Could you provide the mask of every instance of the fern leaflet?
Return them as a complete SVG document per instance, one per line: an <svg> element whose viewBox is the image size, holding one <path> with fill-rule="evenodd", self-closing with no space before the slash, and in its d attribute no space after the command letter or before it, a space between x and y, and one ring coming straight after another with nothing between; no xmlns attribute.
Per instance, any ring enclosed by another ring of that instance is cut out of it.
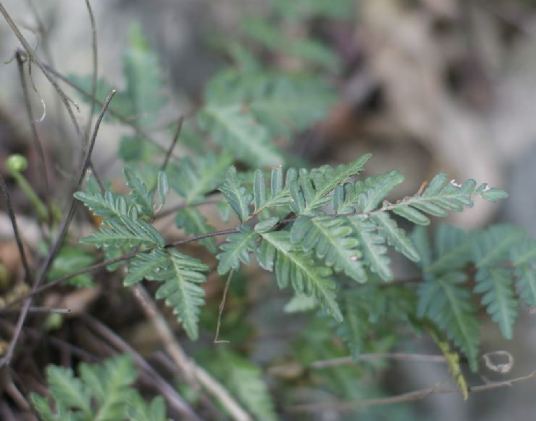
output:
<svg viewBox="0 0 536 421"><path fill-rule="evenodd" d="M227 201L235 213L242 222L246 221L250 215L250 210L249 206L253 198L253 196L247 192L247 188L242 185L242 181L240 177L237 173L236 168L233 166L228 169L226 180L220 188L220 190Z"/></svg>
<svg viewBox="0 0 536 421"><path fill-rule="evenodd" d="M513 339L513 326L517 313L517 302L514 297L514 292L512 286L512 277L510 271L506 269L494 268L489 269L482 269L477 272L476 278L477 284L474 292L484 294L482 300L482 304L487 306L487 312L492 316L492 320L498 323L502 334L505 339Z"/></svg>
<svg viewBox="0 0 536 421"><path fill-rule="evenodd" d="M332 267L337 272L342 272L358 282L365 282L367 278L364 270L362 261L358 260L362 257L361 253L357 247L359 244L358 240L352 237L352 228L342 219L329 216L320 216L312 218L304 216L300 216L292 225L290 237L292 243L300 245L304 252L309 252L315 250L317 258L324 260L327 266Z"/></svg>
<svg viewBox="0 0 536 421"><path fill-rule="evenodd" d="M251 115L238 104L225 105L209 104L201 110L198 116L198 120L201 127L209 131L215 142L223 147L239 159L245 163L255 167L274 166L281 164L284 161L282 156L272 144L267 130L256 122Z"/></svg>
<svg viewBox="0 0 536 421"><path fill-rule="evenodd" d="M390 266L390 258L386 255L387 251L385 244L385 238L375 232L377 228L373 223L365 220L364 215L351 215L346 218L353 229L355 234L359 241L365 262L370 266L371 270L379 275L384 281L391 281L393 276Z"/></svg>
<svg viewBox="0 0 536 421"><path fill-rule="evenodd" d="M329 203L331 199L328 195L340 184L348 180L349 178L358 174L362 171L365 164L370 158L371 154L365 154L353 162L345 165L341 164L335 168L327 165L310 171L304 169L300 170L299 176L298 180L294 181L290 184L290 191L292 199L291 206L292 210L297 214L306 215L312 214L314 210Z"/></svg>
<svg viewBox="0 0 536 421"><path fill-rule="evenodd" d="M219 261L218 268L218 273L221 275L225 274L233 269L238 269L241 261L245 264L250 264L249 253L256 249L256 240L260 237L252 228L245 226L239 227L240 233L232 234L227 237L227 242L223 243L220 247L222 251L216 256Z"/></svg>
<svg viewBox="0 0 536 421"><path fill-rule="evenodd" d="M204 290L198 285L205 282L206 278L203 272L207 272L209 268L197 259L190 257L175 250L165 251L156 249L146 254L139 254L131 262L129 275L124 280L125 286L133 285L145 278L151 281L162 281L163 283L156 292L156 299L166 298L166 305L173 307L173 311L178 317L178 321L182 323L187 334L194 341L198 336L198 317L200 308L204 303Z"/></svg>
<svg viewBox="0 0 536 421"><path fill-rule="evenodd" d="M284 288L291 284L295 291L299 293L314 296L322 307L338 321L342 321L343 317L335 298L335 285L330 276L332 272L329 268L315 265L313 260L302 251L296 250L291 243L289 231L276 231L262 234L263 241L257 252L257 258L262 267L270 271L275 271L278 284L280 288Z"/></svg>
<svg viewBox="0 0 536 421"><path fill-rule="evenodd" d="M462 350L467 357L472 370L476 371L478 364L479 330L479 322L476 316L476 312L471 300L471 293L462 287L467 277L461 272L451 272L440 277L429 277L418 289L419 300L417 313L419 317L427 316L446 332L448 337Z"/></svg>

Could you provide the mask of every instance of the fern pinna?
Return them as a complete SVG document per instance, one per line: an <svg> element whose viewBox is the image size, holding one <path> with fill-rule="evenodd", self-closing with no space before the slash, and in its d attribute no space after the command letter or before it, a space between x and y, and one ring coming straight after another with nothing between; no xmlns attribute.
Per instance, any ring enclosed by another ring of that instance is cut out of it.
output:
<svg viewBox="0 0 536 421"><path fill-rule="evenodd" d="M353 314L350 325L342 330L348 343L362 343L365 339L355 326L365 325L354 316L365 312L352 310L352 300L348 297L341 308L341 290L369 282L374 289L378 287L378 279L389 282L393 279L389 249L398 252L421 267L424 276L414 303L403 310L407 317L433 324L465 354L472 368L476 369L478 361L478 321L472 297L474 293L482 295L482 302L507 339L511 337L518 304L512 282L515 276L521 295L530 305L534 304L536 287L531 265L536 256L532 241L518 242L525 236L521 230L501 225L484 232L466 233L448 225L439 226L433 250L420 227L411 237L398 226L400 218L419 226L429 225L429 216L443 217L471 206L476 195L493 203L507 196L502 190L469 180L459 185L440 173L415 195L390 203L385 199L405 178L396 171L356 180L371 155L365 155L346 165L284 171L281 166L274 167L269 174L260 169L252 173L240 173L233 165L228 169L224 181L218 186L217 180L229 158L224 154L219 158L213 155L198 160L195 164L185 157L181 166L172 164L149 189L146 182L127 169L125 173L130 194L125 196L107 191L103 194L94 188L76 195L91 211L103 218L99 231L80 241L103 249L137 254L130 261L124 284L130 286L145 279L162 283L156 291L156 298L165 299L192 340L199 337L199 314L204 302L204 284L209 266L169 245L150 223L157 211L165 199L168 184L187 201L179 213L179 226L203 240L208 251L216 254L219 275L224 275L255 259L263 269L274 272L279 288L292 288L297 297L308 297L308 308L321 308L338 323L345 323L345 314ZM239 224L218 247L214 240L219 235L199 217L196 229L185 218L184 211L199 212L195 206L217 187L221 193L221 200L235 215ZM468 289L465 268L471 264L476 271L474 292ZM351 332L358 334L359 338L349 338Z"/></svg>

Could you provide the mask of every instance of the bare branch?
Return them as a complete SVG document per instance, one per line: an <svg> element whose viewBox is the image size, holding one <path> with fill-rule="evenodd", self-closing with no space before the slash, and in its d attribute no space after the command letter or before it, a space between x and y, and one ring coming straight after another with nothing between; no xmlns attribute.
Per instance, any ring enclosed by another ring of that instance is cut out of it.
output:
<svg viewBox="0 0 536 421"><path fill-rule="evenodd" d="M162 339L164 346L177 366L190 382L195 381L204 388L217 399L235 421L253 421L250 416L236 401L223 386L201 367L188 357L178 342L177 342L171 329L164 318L160 313L143 287L139 284L134 287L135 295L142 307L145 313L152 323Z"/></svg>
<svg viewBox="0 0 536 421"><path fill-rule="evenodd" d="M90 164L91 156L102 120L116 90L111 90L97 120L92 137L85 154L82 167L76 184L70 194L71 199L68 211L64 216L61 222L55 241L47 255L46 258L32 287L32 293L34 293L45 278L50 268L62 245L76 209L77 202L73 195L77 191L79 190L83 182L85 175ZM30 307L32 303L33 297L29 296L25 301L18 319L15 331L5 356L0 361L0 368L10 363Z"/></svg>

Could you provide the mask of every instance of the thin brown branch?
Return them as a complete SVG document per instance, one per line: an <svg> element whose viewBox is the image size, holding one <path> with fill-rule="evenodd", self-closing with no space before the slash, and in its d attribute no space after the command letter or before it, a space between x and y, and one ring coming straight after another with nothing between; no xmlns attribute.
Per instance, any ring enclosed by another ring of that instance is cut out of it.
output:
<svg viewBox="0 0 536 421"><path fill-rule="evenodd" d="M408 353L397 352L393 353L361 354L356 362L351 356L328 360L321 360L313 362L309 367L313 369L321 369L354 364L364 361L389 360L422 362L435 363L446 363L447 361L443 355L436 355L414 354Z"/></svg>
<svg viewBox="0 0 536 421"><path fill-rule="evenodd" d="M67 308L59 308L39 307L30 307L28 311L30 313L47 313L49 314L54 313L63 314L67 314L71 313L71 310ZM18 311L15 309L10 309L6 312L13 312Z"/></svg>
<svg viewBox="0 0 536 421"><path fill-rule="evenodd" d="M76 184L68 196L71 197L68 211L64 216L60 224L57 236L40 269L39 274L32 286L32 292L34 292L44 280L50 268L62 245L75 212L76 208L77 202L73 195L77 191L79 190L83 182L85 175L90 164L91 156L102 120L116 90L112 90L109 95L101 111L98 119L91 139L85 154L82 167ZM0 361L0 368L10 363L25 321L33 300L33 296L29 296L24 303L17 322L16 329L6 353Z"/></svg>
<svg viewBox="0 0 536 421"><path fill-rule="evenodd" d="M90 107L86 129L85 138L86 142L89 141L89 137L91 132L93 113L95 109L95 101L97 88L98 70L98 48L97 35L96 24L93 11L89 0L85 0L85 2L89 17L92 33L92 60L93 64L91 92L91 100Z"/></svg>
<svg viewBox="0 0 536 421"><path fill-rule="evenodd" d="M171 144L169 148L166 153L164 161L161 167L161 171L165 171L171 157L173 151L180 136L182 129L184 118L185 117L181 114L178 119L178 125L176 130Z"/></svg>
<svg viewBox="0 0 536 421"><path fill-rule="evenodd" d="M2 14L4 18L23 47L25 53L31 62L36 64L51 84L62 100L77 134L81 141L82 146L85 143L80 128L73 111L71 104L74 104L78 110L78 107L75 102L68 96L65 93L61 88L48 70L37 57L30 45L24 37L11 17L1 2L0 3L0 14ZM90 161L89 166L93 172L96 180L102 190L104 190L103 186L99 178L91 161ZM21 50L20 55L24 54Z"/></svg>
<svg viewBox="0 0 536 421"><path fill-rule="evenodd" d="M142 307L145 313L155 328L162 340L165 348L177 366L190 382L194 381L207 390L226 410L234 421L253 421L250 416L220 383L213 378L210 374L188 357L176 339L171 329L162 315L156 307L148 294L142 286L138 284L134 287L135 295Z"/></svg>
<svg viewBox="0 0 536 421"><path fill-rule="evenodd" d="M42 180L44 193L48 211L48 220L49 228L52 224L53 220L53 215L51 201L51 196L48 172L44 149L37 128L36 120L33 111L30 100L29 92L24 73L24 61L20 53L18 51L15 55L18 68L25 106L27 113L32 133L32 138L35 149L36 150L40 167L40 176Z"/></svg>
<svg viewBox="0 0 536 421"><path fill-rule="evenodd" d="M286 408L287 411L293 413L310 413L325 410L334 410L342 412L346 412L354 410L359 407L385 405L419 400L434 394L446 394L461 393L458 388L434 386L390 397L379 398L350 402L341 401L312 404L297 405ZM536 370L526 375L503 381L491 382L483 385L475 386L469 388L469 393L477 393L506 387L510 387L515 383L524 382L532 379L536 377Z"/></svg>
<svg viewBox="0 0 536 421"><path fill-rule="evenodd" d="M8 189L4 179L0 172L0 186L4 195L8 212L12 226L17 246L21 260L25 273L25 277L26 281L33 285L34 283L33 274L30 268L26 255L24 247L20 233L18 227L17 221Z"/></svg>
<svg viewBox="0 0 536 421"><path fill-rule="evenodd" d="M201 419L193 410L190 406L167 381L163 379L143 357L123 339L109 328L98 320L88 315L84 315L83 317L90 327L93 330L111 343L116 348L123 353L129 354L137 365L148 374L152 384L166 399L171 406L184 416L192 420L201 421Z"/></svg>
<svg viewBox="0 0 536 421"><path fill-rule="evenodd" d="M136 133L139 136L146 139L160 149L162 151L166 153L167 149L152 138L150 134L137 125L135 121L126 117L110 108L109 114L124 124L130 126ZM82 95L91 100L95 100L96 105L102 106L103 102L91 95L91 93L85 90L77 84L73 82L56 70L50 65L43 63L44 68L48 70L53 75L67 85L74 89Z"/></svg>
<svg viewBox="0 0 536 421"><path fill-rule="evenodd" d="M225 340L219 340L219 334L221 325L221 321L223 313L225 306L227 294L233 274L234 274L234 269L232 269L229 273L224 289L222 300L219 306L219 310L217 322L216 332L214 340L214 343L229 343L229 341Z"/></svg>

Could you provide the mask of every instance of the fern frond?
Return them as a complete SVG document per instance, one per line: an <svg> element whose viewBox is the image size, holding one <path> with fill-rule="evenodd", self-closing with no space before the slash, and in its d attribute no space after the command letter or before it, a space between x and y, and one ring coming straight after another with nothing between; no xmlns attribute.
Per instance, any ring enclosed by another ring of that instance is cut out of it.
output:
<svg viewBox="0 0 536 421"><path fill-rule="evenodd" d="M86 418L92 414L91 402L91 395L81 380L76 377L71 369L58 366L51 366L46 369L47 380L50 392L54 398L55 402L65 408L72 408L81 411Z"/></svg>
<svg viewBox="0 0 536 421"><path fill-rule="evenodd" d="M470 237L462 230L448 224L440 224L435 233L435 254L437 258L423 269L427 273L431 273L438 274L453 270L459 269L466 265L471 259L472 242Z"/></svg>
<svg viewBox="0 0 536 421"><path fill-rule="evenodd" d="M106 360L102 365L95 365L81 364L79 369L81 378L88 390L98 403L98 409L94 411L92 421L108 421L124 419L128 407L127 403L135 392L131 387L137 376L137 372L131 358L127 356L122 356Z"/></svg>
<svg viewBox="0 0 536 421"><path fill-rule="evenodd" d="M207 223L207 219L203 216L197 208L191 207L186 207L179 210L178 209L175 220L175 224L177 228L183 228L186 234L198 235L207 234L214 231L214 227L213 227ZM215 238L206 238L199 241L204 245L210 253L216 254L217 250Z"/></svg>
<svg viewBox="0 0 536 421"><path fill-rule="evenodd" d="M135 203L139 206L141 213L151 219L154 215L153 204L153 192L149 190L144 182L129 168L125 167L123 171L126 181L127 187L131 190L130 195Z"/></svg>
<svg viewBox="0 0 536 421"><path fill-rule="evenodd" d="M250 204L254 196L252 196L243 185L240 175L238 175L235 167L231 166L227 172L227 176L225 181L219 189L235 213L242 222L248 220L250 213Z"/></svg>
<svg viewBox="0 0 536 421"><path fill-rule="evenodd" d="M518 242L510 248L509 259L516 270L514 272L517 279L516 283L520 297L531 307L536 307L536 272L535 268L536 258L536 241L532 239L526 239Z"/></svg>
<svg viewBox="0 0 536 421"><path fill-rule="evenodd" d="M215 190L220 184L233 160L232 156L226 153L216 154L209 152L202 156L196 156L195 159L188 157L182 158L178 164L169 165L168 171L169 175L171 188L184 198L187 205L191 205L200 203L206 194Z"/></svg>
<svg viewBox="0 0 536 421"><path fill-rule="evenodd" d="M198 285L205 282L206 278L203 272L207 272L209 268L199 260L181 253L174 249L169 251L153 250L149 253L138 255L131 261L130 272L123 282L126 286L135 284L145 278L151 281L161 281L165 282L156 291L156 299L166 298L166 305L173 307L173 313L178 316L178 320L183 326L187 334L192 340L196 340L198 336L198 317L200 308L204 303L204 290Z"/></svg>
<svg viewBox="0 0 536 421"><path fill-rule="evenodd" d="M246 72L233 69L227 69L212 79L206 90L207 101L213 103L241 103L246 105L260 123L267 127L273 136L288 136L291 130L304 130L325 116L328 108L333 101L334 94L331 88L320 78L309 76L293 76L276 73L261 72L257 70ZM302 105L306 103L306 108Z"/></svg>
<svg viewBox="0 0 536 421"><path fill-rule="evenodd" d="M365 341L369 328L368 314L361 308L357 291L347 291L343 296L341 306L344 317L344 321L337 327L336 333L344 341L348 348L353 359L358 362L359 357L363 350Z"/></svg>
<svg viewBox="0 0 536 421"><path fill-rule="evenodd" d="M276 166L284 162L282 155L273 145L266 129L255 121L252 115L237 104L207 104L198 115L198 120L201 127L210 132L212 138L221 146L243 162L254 167Z"/></svg>
<svg viewBox="0 0 536 421"><path fill-rule="evenodd" d="M517 286L519 293L520 297L532 308L536 307L536 270L531 266L527 265L523 265L515 268L515 274L517 278Z"/></svg>
<svg viewBox="0 0 536 421"><path fill-rule="evenodd" d="M312 218L301 216L293 223L291 230L290 237L291 242L300 246L306 252L315 251L317 257L323 260L327 266L332 267L337 272L342 272L358 282L365 282L367 277L363 267L363 262L359 260L362 256L358 248L359 242L352 235L352 228L341 218L336 218L329 216L320 216Z"/></svg>
<svg viewBox="0 0 536 421"><path fill-rule="evenodd" d="M405 177L397 171L392 171L372 177L367 177L364 181L358 180L353 183L349 183L337 186L333 196L333 206L336 213L341 214L355 213L355 209L357 206L362 213L368 213L375 209L387 196L391 192L393 188L404 181Z"/></svg>
<svg viewBox="0 0 536 421"><path fill-rule="evenodd" d="M227 237L227 241L220 246L221 252L216 256L219 261L218 268L218 273L222 275L227 273L231 270L239 268L241 262L248 265L250 261L249 253L256 249L256 240L260 237L252 228L245 226L239 227L240 233L232 234Z"/></svg>
<svg viewBox="0 0 536 421"><path fill-rule="evenodd" d="M471 293L461 286L466 280L465 274L458 272L451 272L440 277L429 277L418 289L419 300L417 312L419 317L426 316L436 323L447 335L467 356L471 370L476 371L478 365L479 331L479 323L474 306L471 301Z"/></svg>
<svg viewBox="0 0 536 421"><path fill-rule="evenodd" d="M83 204L97 216L101 216L106 218L121 217L125 215L137 217L138 209L137 204L131 201L130 198L126 198L120 195L107 191L103 194L99 192L83 192L79 191L74 194L75 198L82 202Z"/></svg>
<svg viewBox="0 0 536 421"><path fill-rule="evenodd" d="M324 309L338 321L342 321L343 317L336 301L335 284L330 277L332 272L328 267L316 266L312 258L292 245L288 231L262 233L263 242L257 250L257 259L262 267L270 271L275 271L278 284L280 288L285 288L290 284L297 293L314 296L321 306Z"/></svg>
<svg viewBox="0 0 536 421"><path fill-rule="evenodd" d="M514 245L523 240L526 234L524 230L515 226L505 225L496 225L484 231L476 233L473 237L473 242L472 246L474 263L478 267L486 267L508 259L510 254L510 250Z"/></svg>
<svg viewBox="0 0 536 421"><path fill-rule="evenodd" d="M236 354L230 351L223 351L217 360L217 364L212 363L212 370L215 374L231 392L257 420L270 421L274 421L278 419L274 409L274 405L267 386L262 377L262 372L260 367Z"/></svg>
<svg viewBox="0 0 536 421"><path fill-rule="evenodd" d="M398 227L395 220L390 217L388 213L384 212L371 215L371 221L379 228L378 231L379 235L383 237L387 241L389 245L393 246L395 250L405 255L409 259L415 262L420 261L420 256L411 239L406 235L405 231Z"/></svg>
<svg viewBox="0 0 536 421"><path fill-rule="evenodd" d="M351 215L346 218L353 230L360 244L364 260L370 266L371 270L379 275L381 279L388 281L392 280L393 275L390 266L390 258L386 255L387 251L385 244L385 238L376 233L377 228L374 224L366 220L364 215Z"/></svg>
<svg viewBox="0 0 536 421"><path fill-rule="evenodd" d="M118 91L110 105L109 109L126 118L136 118L137 124L145 126L153 123L163 107L167 102L167 98L164 93L164 82L158 56L151 51L148 42L142 33L139 25L132 25L129 32L128 45L122 56L122 63L126 81L126 89ZM96 97L102 103L114 86L103 79L98 79ZM87 92L91 92L92 80L91 76L82 77L70 74L68 78ZM89 104L92 99L88 96L83 95L83 100ZM99 109L95 108L94 112L98 113Z"/></svg>
<svg viewBox="0 0 536 421"><path fill-rule="evenodd" d="M156 396L149 405L143 401L129 404L128 415L130 421L169 421L169 419L166 415L166 408L164 398L160 396Z"/></svg>
<svg viewBox="0 0 536 421"><path fill-rule="evenodd" d="M100 230L87 237L80 239L80 243L92 244L99 248L116 247L124 247L131 248L141 246L152 247L150 246L162 247L166 246L164 240L160 234L152 225L141 219L134 219L125 216L117 218L107 219L101 224Z"/></svg>
<svg viewBox="0 0 536 421"><path fill-rule="evenodd" d="M148 41L143 35L139 25L132 25L130 29L129 38L129 47L124 51L123 58L123 63L127 86L125 94L132 108L130 117L136 117L137 123L143 126L154 123L161 109L167 102L167 98L163 95L164 91L164 82L158 56L151 51Z"/></svg>
<svg viewBox="0 0 536 421"><path fill-rule="evenodd" d="M107 360L102 365L90 365L82 363L79 367L80 377L75 377L72 370L56 366L48 366L47 371L47 380L54 404L52 408L48 400L36 394L31 394L31 399L39 415L46 421L117 421L126 419L128 404L134 398L141 399L132 387L138 373L129 356L120 356Z"/></svg>
<svg viewBox="0 0 536 421"><path fill-rule="evenodd" d="M493 189L503 193L502 195L496 194L488 196L485 193L490 189L484 184L477 188L475 180L469 180L460 185L456 184L453 180L447 183L447 175L442 173L434 177L423 192L404 199L395 204L385 204L381 210L390 210L416 224L421 225L428 225L430 221L426 214L439 217L444 217L448 216L450 212L459 212L466 208L474 207L472 197L478 195L489 201L495 201L505 197L506 193L499 189Z"/></svg>
<svg viewBox="0 0 536 421"><path fill-rule="evenodd" d="M520 266L528 264L532 264L536 262L536 240L530 239L526 239L518 242L510 248L510 260L515 267Z"/></svg>
<svg viewBox="0 0 536 421"><path fill-rule="evenodd" d="M257 170L254 174L253 192L255 209L255 214L258 214L267 209L289 205L290 201L290 197L289 184L297 179L297 171L292 168L287 171L285 181L283 178L283 171L281 167L276 167L272 169L270 179L270 185L268 188L265 173L261 170Z"/></svg>
<svg viewBox="0 0 536 421"><path fill-rule="evenodd" d="M491 316L493 321L498 323L502 334L505 339L513 339L513 326L517 313L517 301L514 297L514 292L512 286L512 278L511 273L508 269L494 268L489 269L480 269L477 273L475 278L477 283L475 290L476 293L484 294L482 298L482 304L487 307L487 311Z"/></svg>
<svg viewBox="0 0 536 421"><path fill-rule="evenodd" d="M366 154L349 164L342 164L334 168L328 165L309 171L301 169L298 180L293 181L290 185L290 191L292 199L291 206L292 210L297 214L302 215L311 215L316 209L329 203L331 199L328 195L340 184L348 180L349 178L358 174L363 170L365 164L370 158L371 154Z"/></svg>

